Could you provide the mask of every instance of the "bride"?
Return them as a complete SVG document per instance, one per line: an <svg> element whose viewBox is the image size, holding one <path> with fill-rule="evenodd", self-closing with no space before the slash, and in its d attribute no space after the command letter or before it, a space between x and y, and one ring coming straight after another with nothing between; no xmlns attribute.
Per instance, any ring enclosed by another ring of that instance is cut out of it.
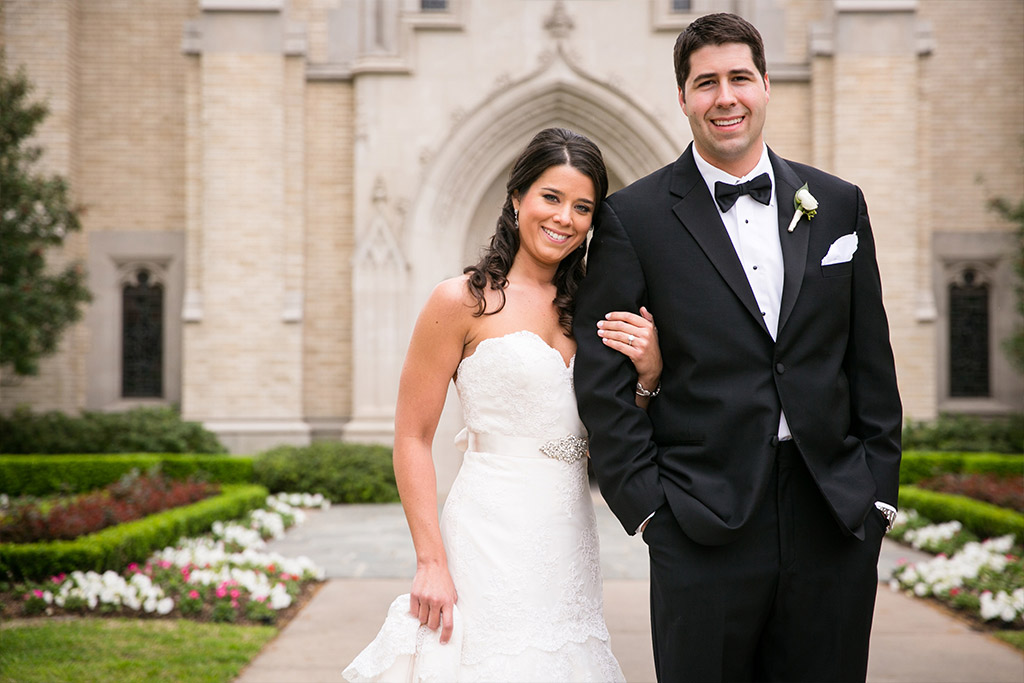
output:
<svg viewBox="0 0 1024 683"><path fill-rule="evenodd" d="M538 132L513 165L507 186L507 198L492 239L479 264L436 286L417 321L401 376L395 427L394 464L400 494L415 547L417 568L410 593L394 601L379 635L342 673L349 681L624 681L611 647L602 612L602 590L595 519L586 473L586 433L578 416L572 382L575 343L570 333L574 295L584 272L586 237L608 186L600 150L586 137L559 128ZM642 387L656 388L662 370L653 319L642 309L641 314L611 312L598 331L608 346L632 358ZM439 522L431 445L452 377L461 400L466 426L459 440L466 451Z"/></svg>

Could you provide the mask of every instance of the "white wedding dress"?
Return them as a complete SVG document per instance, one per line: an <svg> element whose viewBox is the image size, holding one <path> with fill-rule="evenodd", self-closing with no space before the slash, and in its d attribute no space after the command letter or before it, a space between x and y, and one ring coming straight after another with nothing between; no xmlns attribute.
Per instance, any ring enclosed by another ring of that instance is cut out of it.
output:
<svg viewBox="0 0 1024 683"><path fill-rule="evenodd" d="M572 362L566 367L560 353L532 332L522 331L480 342L474 354L460 362L456 383L467 428L459 437L468 448L444 507L440 524L449 567L458 595L452 641L441 646L438 635L409 614L409 594L394 601L378 636L342 673L349 681L625 681L609 645L609 634L602 615L602 584L596 523L586 472L584 428L578 416L572 381Z"/></svg>

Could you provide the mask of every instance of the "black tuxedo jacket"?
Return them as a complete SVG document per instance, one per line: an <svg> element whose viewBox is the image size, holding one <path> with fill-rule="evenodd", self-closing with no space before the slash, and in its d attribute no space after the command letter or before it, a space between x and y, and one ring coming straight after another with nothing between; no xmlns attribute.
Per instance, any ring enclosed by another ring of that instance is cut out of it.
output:
<svg viewBox="0 0 1024 683"><path fill-rule="evenodd" d="M863 196L858 187L810 167L784 160L769 151L775 176L779 226L785 272L777 341L772 339L712 197L695 164L691 145L678 160L614 194L603 203L588 255L588 272L577 296L573 331L578 344L574 379L580 414L589 432L593 469L606 502L631 535L650 513L667 502L685 533L697 542L714 545L728 542L744 525L765 494L773 464L780 413L784 409L793 438L842 529L863 539L862 525L877 499L896 506L902 414L871 229ZM661 392L645 411L634 405L635 370L627 357L602 345L595 323L611 310L637 311L645 304L655 317L664 363ZM820 204L813 220L802 218L792 233L786 230L795 211L792 197L805 182ZM832 242L855 231L860 243L850 262L821 266Z"/></svg>

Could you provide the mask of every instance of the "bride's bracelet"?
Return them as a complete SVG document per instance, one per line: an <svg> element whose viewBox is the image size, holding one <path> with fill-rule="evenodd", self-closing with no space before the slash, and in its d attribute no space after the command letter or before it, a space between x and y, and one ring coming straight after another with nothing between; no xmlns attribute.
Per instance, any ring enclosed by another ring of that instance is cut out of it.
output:
<svg viewBox="0 0 1024 683"><path fill-rule="evenodd" d="M661 383L659 382L654 390L652 391L645 389L641 382L637 380L635 395L645 398L652 398L657 396L661 390Z"/></svg>

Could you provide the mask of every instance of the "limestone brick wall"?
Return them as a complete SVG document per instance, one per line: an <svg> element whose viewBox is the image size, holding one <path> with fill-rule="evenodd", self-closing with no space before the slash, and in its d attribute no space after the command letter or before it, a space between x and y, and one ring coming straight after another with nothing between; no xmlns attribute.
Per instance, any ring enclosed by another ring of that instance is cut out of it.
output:
<svg viewBox="0 0 1024 683"><path fill-rule="evenodd" d="M918 163L918 116L916 84L919 78L918 55L863 55L837 54L834 60L835 75L834 160L836 173L860 186L864 192L872 225L904 410L908 416L929 417L934 414L935 406L933 326L930 321L918 321L916 315L921 273L927 266L918 258L917 239L921 218L918 209L926 199L905 187L915 187L928 171Z"/></svg>
<svg viewBox="0 0 1024 683"><path fill-rule="evenodd" d="M812 125L812 108L811 104L812 90L809 82L771 81L771 66L769 65L770 98L767 119L765 127L765 141L775 152L786 158L808 164L813 163L814 149L814 141Z"/></svg>
<svg viewBox="0 0 1024 683"><path fill-rule="evenodd" d="M77 180L81 199L87 210L82 219L87 231L184 231L184 195L185 57L181 54L182 26L194 11L196 0L107 0L81 3L80 51L82 55L80 125L81 166L88 171Z"/></svg>
<svg viewBox="0 0 1024 683"><path fill-rule="evenodd" d="M932 24L936 45L929 64L929 90L934 121L931 145L922 151L922 162L929 166L935 179L930 217L934 232L1006 230L1008 226L984 206L991 196L1018 200L1024 190L1024 87L1020 87L1024 63L1024 3L1019 0L921 0L920 15Z"/></svg>
<svg viewBox="0 0 1024 683"><path fill-rule="evenodd" d="M307 229L303 354L304 362L304 412L309 419L330 420L351 414L352 343L351 332L352 305L353 199L353 90L350 82L310 82L306 96L307 153L305 186Z"/></svg>
<svg viewBox="0 0 1024 683"><path fill-rule="evenodd" d="M298 419L301 415L301 325L285 318L286 289L293 264L287 259L293 242L288 235L286 209L294 205L286 190L286 176L296 170L282 160L291 159L294 131L284 129L291 97L299 97L289 86L284 58L275 52L212 52L202 55L199 85L202 114L196 125L201 147L202 196L200 200L202 231L199 283L188 282L201 293L201 318L186 323L183 410L189 419L235 420Z"/></svg>
<svg viewBox="0 0 1024 683"><path fill-rule="evenodd" d="M81 202L78 143L80 138L80 68L83 58L77 40L81 25L81 13L75 0L57 0L41 3L30 0L8 0L4 3L1 30L8 70L24 67L34 87L29 101L44 101L50 113L37 130L35 142L44 149L44 154L35 167L36 172L61 175L71 183L71 201ZM8 411L21 404L27 404L38 410L73 410L82 404L85 390L84 356L88 341L84 326L78 325L68 330L62 339L57 353L42 360L38 377L23 377L6 374L0 379L0 410ZM70 261L84 261L86 239L79 233L69 237L61 251L49 253L46 259L56 267L62 267Z"/></svg>
<svg viewBox="0 0 1024 683"><path fill-rule="evenodd" d="M940 312L947 310L944 265L949 260L977 258L984 263L1002 253L1003 263L990 272L995 286L990 304L996 317L990 319L990 364L992 401L952 399L945 395L948 378L948 327L940 316L935 342L942 351L932 372L939 384L939 405L942 410L975 410L999 412L1024 407L1024 378L1009 365L1000 343L1021 320L1016 313L1012 291L1016 280L1009 270L1012 226L986 207L988 201L998 196L1017 203L1024 194L1024 89L1019 85L1024 67L1024 3L1019 0L921 0L919 14L933 27L935 48L929 58L922 100L930 112L930 144L921 148L921 163L929 167L931 181L921 208L929 225L929 240L920 242L920 252L935 261L934 281L929 283ZM1001 232L1007 239L998 241Z"/></svg>

